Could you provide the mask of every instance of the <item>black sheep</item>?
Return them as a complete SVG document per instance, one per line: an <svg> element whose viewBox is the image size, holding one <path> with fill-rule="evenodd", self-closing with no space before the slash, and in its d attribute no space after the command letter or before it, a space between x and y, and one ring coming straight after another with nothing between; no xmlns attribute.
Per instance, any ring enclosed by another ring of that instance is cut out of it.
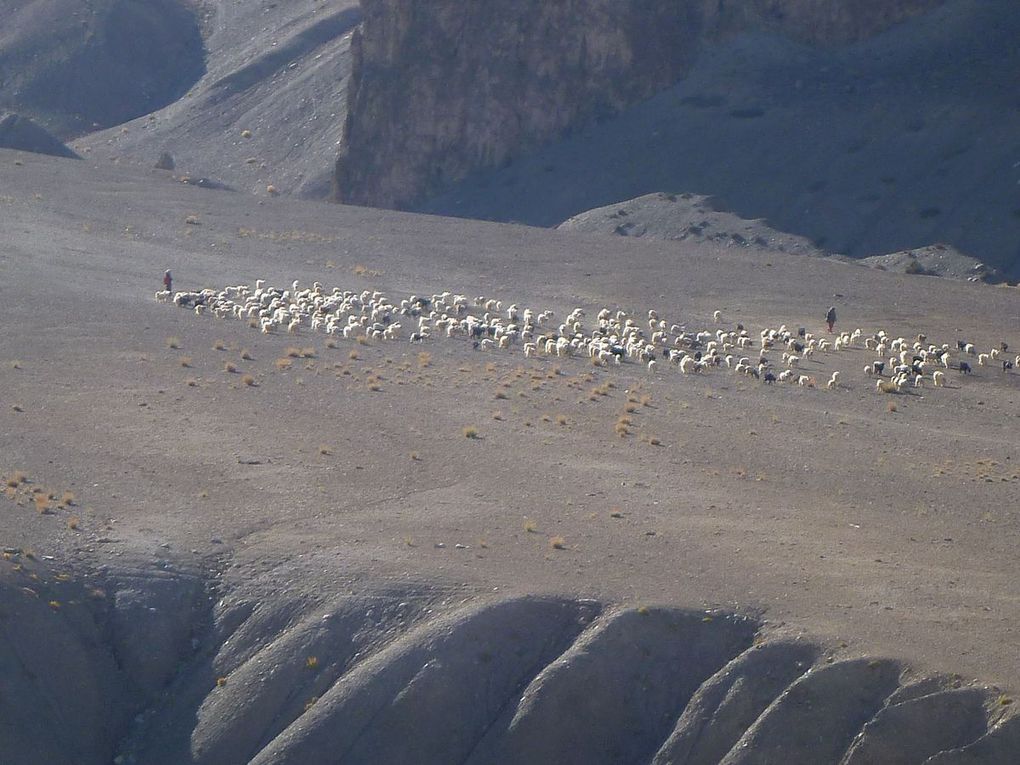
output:
<svg viewBox="0 0 1020 765"><path fill-rule="evenodd" d="M961 361L959 365L959 371L963 374L967 375L972 374L972 369L969 363Z"/></svg>

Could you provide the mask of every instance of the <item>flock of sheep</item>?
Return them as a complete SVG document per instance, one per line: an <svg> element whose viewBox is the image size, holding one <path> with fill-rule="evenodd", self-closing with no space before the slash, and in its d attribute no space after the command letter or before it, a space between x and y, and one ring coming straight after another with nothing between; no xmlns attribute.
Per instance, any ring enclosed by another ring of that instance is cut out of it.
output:
<svg viewBox="0 0 1020 765"><path fill-rule="evenodd" d="M437 338L465 338L481 351L520 349L526 358L587 356L595 366L641 363L651 372L674 365L684 375L705 373L719 367L769 383L786 382L815 387L815 378L801 372L805 359L856 348L874 352L875 360L863 368L881 392L898 392L907 387L921 387L927 380L935 387L945 386L947 370L972 373L971 359L979 366L998 365L1004 373L1020 365L1020 355L1007 359L1008 344L980 352L972 343L933 344L923 334L911 339L889 337L882 329L870 335L859 329L819 338L802 328L763 328L756 339L743 327L689 330L686 326L666 323L654 309L639 320L620 310L600 309L590 324L584 309L576 307L558 324L552 311L537 311L485 297L470 298L448 292L426 296L411 296L394 304L381 291L326 291L318 281L304 290L295 280L289 289L266 285L263 279L253 285L237 285L218 290L156 292L155 300L223 318L242 319L263 333L323 332L352 339L360 337L425 343ZM840 372L834 371L824 386L829 389L840 387ZM723 315L717 310L712 319L721 326Z"/></svg>

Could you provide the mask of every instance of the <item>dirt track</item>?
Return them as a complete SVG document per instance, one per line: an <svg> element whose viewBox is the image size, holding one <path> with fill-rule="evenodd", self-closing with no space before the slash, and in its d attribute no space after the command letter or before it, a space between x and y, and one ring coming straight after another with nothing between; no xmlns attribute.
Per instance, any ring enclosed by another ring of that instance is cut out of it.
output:
<svg viewBox="0 0 1020 765"><path fill-rule="evenodd" d="M524 228L249 197L186 187L159 172L128 174L71 162L0 151L1 471L23 470L35 485L76 494L73 506L39 515L20 489L0 513L5 547L29 548L78 573L160 567L217 578L228 589L258 583L267 602L390 588L426 593L438 609L493 596L543 593L638 607L720 608L762 618L768 639L809 636L833 659L875 654L906 661L920 673L945 671L1016 689L1020 590L1013 569L1018 539L1020 377L983 366L972 379L950 374L951 387L890 397L878 394L860 370L872 357L862 350L823 355L805 366L820 381L839 368L844 388L765 387L723 371L688 379L669 368L650 375L638 364L602 371L581 360L526 360L521 353L480 353L463 340L439 340L423 349L403 343L339 341L331 350L324 335L260 335L239 321L220 321L152 301L163 268L173 268L179 288L290 280L385 291L393 298L448 290L503 298L565 315L572 307L620 306L640 317L649 307L692 327L710 327L712 310L752 330L784 323L817 331L826 305L838 305L841 325L944 341L1020 347L1019 291L895 275L815 259L584 237ZM315 350L283 371L276 363L291 345ZM628 438L613 433L623 415L632 419Z"/></svg>

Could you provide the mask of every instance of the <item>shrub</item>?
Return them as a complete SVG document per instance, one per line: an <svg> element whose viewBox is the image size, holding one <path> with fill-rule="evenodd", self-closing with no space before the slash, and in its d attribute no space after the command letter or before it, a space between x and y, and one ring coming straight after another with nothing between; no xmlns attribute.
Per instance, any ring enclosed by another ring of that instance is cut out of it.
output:
<svg viewBox="0 0 1020 765"><path fill-rule="evenodd" d="M165 341L166 347L170 349L179 349L180 345L180 340L176 337L168 337Z"/></svg>
<svg viewBox="0 0 1020 765"><path fill-rule="evenodd" d="M479 432L477 428L473 426L465 426L462 430L462 434L469 439L479 439Z"/></svg>
<svg viewBox="0 0 1020 765"><path fill-rule="evenodd" d="M566 548L566 544L565 539L561 536L555 536L550 538L549 543L552 548L558 550L562 550Z"/></svg>
<svg viewBox="0 0 1020 765"><path fill-rule="evenodd" d="M245 375L242 379L242 381L245 386L252 387L256 386L256 381L254 377L250 375Z"/></svg>

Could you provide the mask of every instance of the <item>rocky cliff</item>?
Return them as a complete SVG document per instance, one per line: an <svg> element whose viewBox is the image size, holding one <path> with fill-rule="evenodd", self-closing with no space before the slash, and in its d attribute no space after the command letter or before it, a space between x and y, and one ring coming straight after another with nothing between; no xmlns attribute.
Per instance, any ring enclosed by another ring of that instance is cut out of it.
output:
<svg viewBox="0 0 1020 765"><path fill-rule="evenodd" d="M650 97L682 76L704 41L751 28L773 28L808 43L829 44L855 41L940 4L943 0L756 0L738 3L719 0L524 0L512 4L487 0L467 4L454 0L363 0L364 23L352 42L353 66L345 134L335 172L335 193L340 202L400 208L439 191L478 168L500 166L524 150L561 135L582 123L609 115Z"/></svg>

